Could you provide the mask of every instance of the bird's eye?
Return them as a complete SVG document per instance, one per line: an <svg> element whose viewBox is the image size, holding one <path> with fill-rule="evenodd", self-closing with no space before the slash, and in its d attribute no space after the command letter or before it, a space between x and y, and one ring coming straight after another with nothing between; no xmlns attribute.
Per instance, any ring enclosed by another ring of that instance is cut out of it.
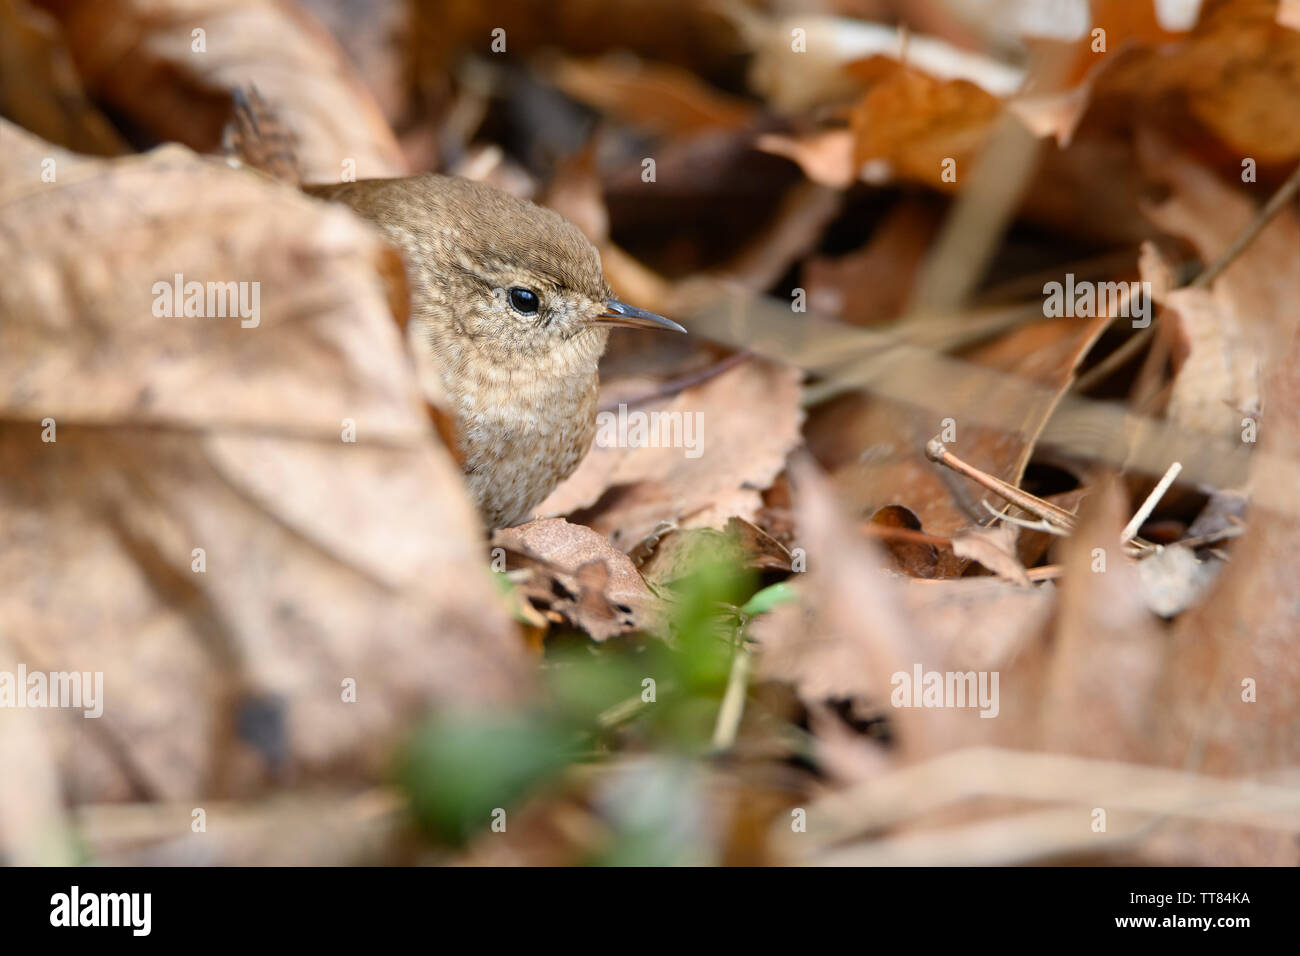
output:
<svg viewBox="0 0 1300 956"><path fill-rule="evenodd" d="M508 296L510 304L516 311L526 315L536 314L539 308L539 298L536 292L526 288L514 287L508 290Z"/></svg>

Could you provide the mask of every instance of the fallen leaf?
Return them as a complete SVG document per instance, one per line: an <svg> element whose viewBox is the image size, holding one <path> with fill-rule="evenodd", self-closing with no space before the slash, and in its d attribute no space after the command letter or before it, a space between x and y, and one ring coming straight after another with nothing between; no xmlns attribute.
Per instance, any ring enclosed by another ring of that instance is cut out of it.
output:
<svg viewBox="0 0 1300 956"><path fill-rule="evenodd" d="M854 165L868 182L879 183L900 179L923 183L947 192L955 192L964 180L956 171L966 168L988 136L990 125L1001 109L999 99L967 80L939 80L912 68L899 65L873 84L854 108L850 120L855 140Z"/></svg>
<svg viewBox="0 0 1300 956"><path fill-rule="evenodd" d="M566 514L629 548L663 521L673 521L684 527L723 527L732 516L752 519L762 506L761 493L784 467L787 454L798 444L802 412L799 406L801 372L789 367L752 359L689 389L657 408L626 408L602 413L594 446L573 476L559 486L538 508L540 514ZM649 444L660 432L647 423L644 446L632 447L636 437L630 424L620 440L620 416L667 415L669 446ZM678 422L679 447L672 447L673 422ZM689 437L696 447L686 446Z"/></svg>
<svg viewBox="0 0 1300 956"><path fill-rule="evenodd" d="M630 124L657 134L689 136L697 132L746 128L756 116L755 107L711 88L690 72L679 67L621 58L599 60L566 59L556 64L550 72L551 81L573 98Z"/></svg>
<svg viewBox="0 0 1300 956"><path fill-rule="evenodd" d="M1013 583L1029 586L1031 582L1016 555L1017 532L1015 528L1007 525L1000 525L992 528L975 528L964 530L952 536L952 549L957 556L974 560L999 576Z"/></svg>
<svg viewBox="0 0 1300 956"><path fill-rule="evenodd" d="M922 541L915 541L904 538L886 538L881 542L894 560L899 570L915 578L932 578L936 576L939 560L935 545ZM869 519L872 525L918 532L922 531L922 521L909 509L899 505L889 505L877 510Z"/></svg>
<svg viewBox="0 0 1300 956"><path fill-rule="evenodd" d="M230 112L230 91L254 85L296 133L304 182L339 182L349 171L357 178L403 175L407 172L401 150L376 103L331 35L312 16L296 6L265 0L190 3L179 9L153 0L46 0L60 22L80 74L92 95L132 118L162 140L175 140L201 151L215 150Z"/></svg>
<svg viewBox="0 0 1300 956"><path fill-rule="evenodd" d="M857 169L853 159L854 141L852 132L846 129L832 129L811 133L801 137L794 137L773 133L761 134L755 142L756 148L795 161L810 181L836 189L846 189L857 180Z"/></svg>
<svg viewBox="0 0 1300 956"><path fill-rule="evenodd" d="M1215 281L1211 289L1183 288L1168 292L1163 298L1178 333L1177 364L1168 414L1176 422L1222 438L1240 439L1243 417L1260 414L1260 378L1266 360L1287 342L1295 323L1292 303L1300 300L1300 265L1295 250L1300 247L1300 220L1292 209L1283 208ZM1149 170L1173 189L1166 201L1145 210L1148 217L1167 232L1190 240L1206 264L1215 262L1258 213L1252 201L1221 182L1214 174L1177 152L1164 140L1146 137L1141 154Z"/></svg>
<svg viewBox="0 0 1300 956"><path fill-rule="evenodd" d="M3 0L0 4L0 114L48 141L78 152L100 155L118 155L129 151L126 143L87 95L77 75L68 50L52 16L23 0Z"/></svg>
<svg viewBox="0 0 1300 956"><path fill-rule="evenodd" d="M17 271L0 290L0 518L7 530L0 613L15 641L6 666L103 673L104 716L94 721L63 709L46 724L68 794L76 801L180 799L250 793L274 779L373 778L385 768L387 749L411 718L428 707L519 701L530 685L526 659L483 565L479 527L459 475L430 431L380 274L388 247L348 214L176 146L113 162L77 158L5 124L6 173L0 186L0 246ZM256 283L254 318L155 314L179 275L187 281ZM40 161L54 156L62 169L56 185L40 181Z"/></svg>
<svg viewBox="0 0 1300 956"><path fill-rule="evenodd" d="M512 528L493 531L492 544L520 558L519 565L530 568L532 573L524 587L525 594L540 608L553 610L598 641L635 630L656 631L664 625L663 608L630 559L603 536L589 528L556 518L535 520Z"/></svg>

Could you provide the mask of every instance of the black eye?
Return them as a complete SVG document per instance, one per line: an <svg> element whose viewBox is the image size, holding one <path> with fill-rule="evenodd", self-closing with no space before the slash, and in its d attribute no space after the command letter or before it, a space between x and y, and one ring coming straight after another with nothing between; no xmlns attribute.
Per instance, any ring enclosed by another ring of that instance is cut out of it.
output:
<svg viewBox="0 0 1300 956"><path fill-rule="evenodd" d="M518 287L514 287L508 290L508 296L510 304L516 311L528 315L535 314L539 307L539 299L537 293L529 289Z"/></svg>

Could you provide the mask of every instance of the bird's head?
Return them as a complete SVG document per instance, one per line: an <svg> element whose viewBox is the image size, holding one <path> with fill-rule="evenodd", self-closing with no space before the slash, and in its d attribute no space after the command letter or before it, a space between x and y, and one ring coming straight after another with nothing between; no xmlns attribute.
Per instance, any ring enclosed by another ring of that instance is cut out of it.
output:
<svg viewBox="0 0 1300 956"><path fill-rule="evenodd" d="M593 363L603 351L611 325L685 332L679 324L616 300L604 277L598 251L574 225L554 212L480 183L457 179L442 179L437 201L445 205L432 221L439 223L429 243L434 254L426 259L431 285L436 285L453 332L473 344L474 349L506 364L544 361Z"/></svg>

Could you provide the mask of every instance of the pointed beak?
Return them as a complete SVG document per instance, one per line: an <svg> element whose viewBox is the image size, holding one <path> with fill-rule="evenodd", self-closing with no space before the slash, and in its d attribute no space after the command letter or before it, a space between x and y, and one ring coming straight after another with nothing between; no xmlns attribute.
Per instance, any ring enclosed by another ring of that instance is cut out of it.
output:
<svg viewBox="0 0 1300 956"><path fill-rule="evenodd" d="M654 313L631 306L615 299L610 299L607 303L605 312L598 316L594 321L600 324L636 328L687 333L686 329L677 323Z"/></svg>

